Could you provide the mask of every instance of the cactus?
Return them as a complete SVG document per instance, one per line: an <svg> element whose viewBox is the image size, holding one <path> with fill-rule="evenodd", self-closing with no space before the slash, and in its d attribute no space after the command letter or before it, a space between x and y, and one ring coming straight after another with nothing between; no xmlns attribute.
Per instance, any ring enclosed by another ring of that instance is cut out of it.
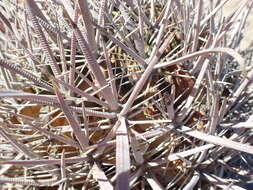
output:
<svg viewBox="0 0 253 190"><path fill-rule="evenodd" d="M237 168L234 163L247 162L253 152L248 126L252 123L251 111L252 95L249 86L253 78L253 73L248 56L238 48L245 19L245 12L249 11L253 3L249 1L243 1L230 17L222 18L222 8L227 1L206 3L202 0L178 1L152 1L142 0L130 1L61 0L56 1L12 0L1 0L0 5L0 66L1 70L0 79L0 185L4 188L15 188L24 189L32 186L41 189L176 189L191 189L195 188L208 189L212 187L242 189L243 184L239 175L246 172L251 176L249 167ZM237 18L241 18L240 26L236 25Z"/></svg>

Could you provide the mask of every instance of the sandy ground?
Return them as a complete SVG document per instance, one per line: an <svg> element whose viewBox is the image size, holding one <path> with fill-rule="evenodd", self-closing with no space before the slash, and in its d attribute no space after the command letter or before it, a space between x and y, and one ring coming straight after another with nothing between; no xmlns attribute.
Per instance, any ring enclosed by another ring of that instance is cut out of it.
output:
<svg viewBox="0 0 253 190"><path fill-rule="evenodd" d="M249 14L246 22L245 29L243 31L243 38L240 45L240 50L244 50L251 47L252 49L253 45L253 7L252 7ZM224 15L226 16L228 15L239 7L240 4L248 0L231 0L226 3L224 9L223 7Z"/></svg>
<svg viewBox="0 0 253 190"><path fill-rule="evenodd" d="M242 32L242 39L240 43L239 49L242 51L250 51L249 53L253 51L253 6L252 6L247 19L246 22L244 30ZM228 15L239 7L239 5L248 0L229 0L225 5L223 9L223 13L226 17ZM248 87L248 92L252 93L253 91L253 83L251 83ZM253 66L253 60L251 60L251 66Z"/></svg>

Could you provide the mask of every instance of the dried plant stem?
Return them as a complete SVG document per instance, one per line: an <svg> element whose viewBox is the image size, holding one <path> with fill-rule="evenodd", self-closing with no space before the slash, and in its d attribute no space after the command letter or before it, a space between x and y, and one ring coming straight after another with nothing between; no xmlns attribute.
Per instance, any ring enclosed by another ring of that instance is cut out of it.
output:
<svg viewBox="0 0 253 190"><path fill-rule="evenodd" d="M50 91L54 90L52 88L52 87L45 82L41 80L38 79L38 77L27 71L22 69L22 68L15 64L14 64L2 59L0 59L0 65L1 67L9 70L18 74L19 74L35 83L36 84Z"/></svg>
<svg viewBox="0 0 253 190"><path fill-rule="evenodd" d="M195 131L183 125L181 131L186 134L204 141L218 145L227 147L228 148L234 149L240 151L246 152L250 154L253 154L253 147L250 145L244 144L237 142L233 141L223 138L211 135L208 135L204 133L198 132L200 131Z"/></svg>
<svg viewBox="0 0 253 190"><path fill-rule="evenodd" d="M26 2L28 9L30 18L34 26L34 28L39 38L42 48L46 55L48 60L49 60L51 67L53 71L56 75L56 76L60 75L60 70L53 55L52 51L49 45L46 40L44 33L43 33L41 28L36 17L34 13L34 9L33 8L36 4L32 1L34 0L26 0Z"/></svg>
<svg viewBox="0 0 253 190"><path fill-rule="evenodd" d="M74 30L80 47L82 51L86 58L90 68L96 80L96 84L97 82L100 88L107 85L107 83L103 74L100 68L99 67L97 62L89 47L87 43L83 37L80 31L76 26L73 22L73 24ZM111 98L113 97L112 92L109 87L106 87L102 92L103 97L106 99L112 110L116 110L118 107L118 105L115 99L116 98Z"/></svg>
<svg viewBox="0 0 253 190"><path fill-rule="evenodd" d="M11 183L23 185L34 186L50 186L54 184L54 183L58 181L58 179L56 178L45 180L30 180L23 178L0 178L0 183Z"/></svg>
<svg viewBox="0 0 253 190"><path fill-rule="evenodd" d="M121 117L119 118L120 124L121 125L117 128L116 133L116 170L117 182L116 189L121 190L128 190L129 188L129 182L130 162L129 143L128 137L127 126L125 118Z"/></svg>
<svg viewBox="0 0 253 190"><path fill-rule="evenodd" d="M92 169L94 177L96 178L98 182L101 189L108 190L112 190L114 189L112 185L104 173L104 171L100 168L96 162L93 165Z"/></svg>
<svg viewBox="0 0 253 190"><path fill-rule="evenodd" d="M88 40L91 47L91 49L94 53L96 51L97 47L96 48L95 34L92 23L92 16L88 7L88 3L87 0L78 0L79 8L80 8L82 17L85 24L86 31L87 37Z"/></svg>
<svg viewBox="0 0 253 190"><path fill-rule="evenodd" d="M73 130L73 131L77 138L82 149L85 150L85 149L88 145L88 141L87 136L85 136L83 132L82 133L81 128L77 121L71 113L70 110L66 104L64 100L62 95L56 87L55 91L59 101L60 105L70 124Z"/></svg>

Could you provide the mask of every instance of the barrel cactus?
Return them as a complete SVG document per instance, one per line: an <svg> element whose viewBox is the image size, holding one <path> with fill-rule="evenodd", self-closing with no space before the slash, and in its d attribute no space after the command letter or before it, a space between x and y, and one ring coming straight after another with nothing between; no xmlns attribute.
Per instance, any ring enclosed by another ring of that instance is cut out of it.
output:
<svg viewBox="0 0 253 190"><path fill-rule="evenodd" d="M238 189L246 188L247 183L241 183L252 177L252 170L247 165L253 151L250 125L252 125L252 97L249 86L253 78L253 72L249 54L240 51L238 47L247 13L252 5L252 1L243 1L229 17L223 17L222 8L227 1L209 1L197 0L181 1L129 0L125 1L113 0L58 0L54 1L24 0L1 0L0 5L0 66L1 70L0 79L0 184L3 189L134 189L211 189L212 187ZM249 177L242 178L243 174Z"/></svg>

